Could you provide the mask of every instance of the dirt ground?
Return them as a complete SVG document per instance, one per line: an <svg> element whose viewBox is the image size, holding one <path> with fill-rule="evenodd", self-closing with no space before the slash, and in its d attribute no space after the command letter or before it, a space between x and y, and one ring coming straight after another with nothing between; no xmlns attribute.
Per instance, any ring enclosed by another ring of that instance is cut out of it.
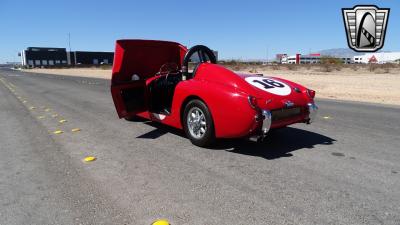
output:
<svg viewBox="0 0 400 225"><path fill-rule="evenodd" d="M295 70L282 67L278 69L270 67L262 67L250 69L246 68L245 70L241 69L241 72L247 72L261 73L267 75L279 77L293 81L312 89L316 90L318 98L323 98L341 100L346 100L375 103L400 105L400 68L395 68L388 71L371 71L366 68L361 68L356 71L350 68L344 68L339 71L335 70L331 72L322 72L318 69L303 68L299 68ZM93 77L107 79L111 79L111 70L107 69L98 69L94 68L80 69L73 68L69 69L35 69L23 70L29 72L54 74L87 77Z"/></svg>
<svg viewBox="0 0 400 225"><path fill-rule="evenodd" d="M26 72L38 73L53 74L58 75L77 76L81 77L98 78L107 79L111 79L111 71L110 69L90 68L70 68L66 69L28 69L22 70Z"/></svg>
<svg viewBox="0 0 400 225"><path fill-rule="evenodd" d="M258 71L265 75L269 75L279 77L293 81L314 90L317 92L316 96L320 98L366 102L374 103L391 104L400 105L400 71L396 71L395 73L372 73L360 71L342 70L344 71L331 72L327 73L321 72L293 71Z"/></svg>

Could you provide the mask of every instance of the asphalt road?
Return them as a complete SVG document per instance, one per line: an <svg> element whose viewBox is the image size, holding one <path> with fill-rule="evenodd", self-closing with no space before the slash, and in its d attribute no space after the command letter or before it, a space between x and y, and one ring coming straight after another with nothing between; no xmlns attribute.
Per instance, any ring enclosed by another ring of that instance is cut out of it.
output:
<svg viewBox="0 0 400 225"><path fill-rule="evenodd" d="M214 149L197 148L179 131L150 122L129 122L118 119L112 101L107 80L25 73L6 69L0 69L0 224L149 224L157 218L167 218L173 225L184 224L212 225L217 224L325 224L400 224L400 107L319 100L320 113L316 122L311 125L301 124L277 131L261 144L240 140L221 141ZM95 156L98 160L88 163L81 160L87 156ZM62 134L53 134L57 130L63 130ZM73 133L74 127L82 130Z"/></svg>

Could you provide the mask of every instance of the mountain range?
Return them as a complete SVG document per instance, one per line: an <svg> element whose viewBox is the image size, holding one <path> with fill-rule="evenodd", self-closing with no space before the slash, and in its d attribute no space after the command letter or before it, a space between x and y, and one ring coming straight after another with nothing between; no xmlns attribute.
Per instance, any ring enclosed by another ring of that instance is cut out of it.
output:
<svg viewBox="0 0 400 225"><path fill-rule="evenodd" d="M332 49L321 50L317 53L319 53L323 56L341 57L352 57L357 55L361 55L365 54L361 52L356 52L348 48L334 48ZM382 51L377 51L380 52Z"/></svg>

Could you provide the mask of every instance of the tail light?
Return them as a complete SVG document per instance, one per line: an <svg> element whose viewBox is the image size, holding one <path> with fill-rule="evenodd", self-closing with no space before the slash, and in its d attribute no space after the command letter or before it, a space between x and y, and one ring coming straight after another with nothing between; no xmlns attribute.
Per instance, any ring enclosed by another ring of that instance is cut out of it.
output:
<svg viewBox="0 0 400 225"><path fill-rule="evenodd" d="M252 96L248 96L248 101L250 106L254 109L259 109L257 102L257 101L256 97Z"/></svg>
<svg viewBox="0 0 400 225"><path fill-rule="evenodd" d="M316 93L314 90L309 89L308 88L306 92L307 94L310 98L314 98Z"/></svg>

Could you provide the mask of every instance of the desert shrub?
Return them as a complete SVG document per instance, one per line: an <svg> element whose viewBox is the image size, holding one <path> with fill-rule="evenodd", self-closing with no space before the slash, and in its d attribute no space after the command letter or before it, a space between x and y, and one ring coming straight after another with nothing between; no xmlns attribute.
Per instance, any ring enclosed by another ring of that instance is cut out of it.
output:
<svg viewBox="0 0 400 225"><path fill-rule="evenodd" d="M342 60L334 57L324 56L322 57L321 58L321 64L326 64L337 65L341 65L343 64Z"/></svg>
<svg viewBox="0 0 400 225"><path fill-rule="evenodd" d="M246 69L248 65L244 62L237 60L232 59L232 60L223 61L219 61L219 63L227 67L228 68L233 70L236 71L246 70Z"/></svg>
<svg viewBox="0 0 400 225"><path fill-rule="evenodd" d="M297 70L297 65L295 64L286 64L286 67L288 70L295 71Z"/></svg>
<svg viewBox="0 0 400 225"><path fill-rule="evenodd" d="M383 67L384 73L390 73L390 69L392 68L385 66Z"/></svg>
<svg viewBox="0 0 400 225"><path fill-rule="evenodd" d="M248 71L251 73L258 73L257 69L254 67Z"/></svg>
<svg viewBox="0 0 400 225"><path fill-rule="evenodd" d="M341 71L344 66L341 64L336 64L334 65L333 66L336 71Z"/></svg>
<svg viewBox="0 0 400 225"><path fill-rule="evenodd" d="M390 63L385 63L387 64L382 64L381 67L382 68L384 73L390 73L391 69L393 69L397 67L396 64Z"/></svg>
<svg viewBox="0 0 400 225"><path fill-rule="evenodd" d="M340 59L333 57L328 56L325 56L321 57L321 68L323 72L330 72L334 69L338 70L339 72L342 68L342 64L344 63Z"/></svg>
<svg viewBox="0 0 400 225"><path fill-rule="evenodd" d="M235 66L231 66L231 69L235 71L243 70L241 69L243 68L239 65L233 65Z"/></svg>
<svg viewBox="0 0 400 225"><path fill-rule="evenodd" d="M350 68L354 71L358 71L359 70L359 66L355 64L351 65Z"/></svg>
<svg viewBox="0 0 400 225"><path fill-rule="evenodd" d="M112 65L102 64L104 65L100 65L100 68L103 70L108 70L112 68Z"/></svg>
<svg viewBox="0 0 400 225"><path fill-rule="evenodd" d="M273 70L279 70L280 68L280 66L278 65L272 65L271 68Z"/></svg>
<svg viewBox="0 0 400 225"><path fill-rule="evenodd" d="M260 61L250 61L245 63L251 66L258 66L262 65L262 62Z"/></svg>
<svg viewBox="0 0 400 225"><path fill-rule="evenodd" d="M369 65L368 63L368 69L371 73L372 72L376 71L379 67L379 65L374 63L370 63Z"/></svg>
<svg viewBox="0 0 400 225"><path fill-rule="evenodd" d="M240 62L237 60L232 59L232 60L223 61L224 63L224 65L230 66L234 66L238 64Z"/></svg>
<svg viewBox="0 0 400 225"><path fill-rule="evenodd" d="M328 64L321 64L320 67L322 72L331 72L333 67L332 65Z"/></svg>
<svg viewBox="0 0 400 225"><path fill-rule="evenodd" d="M306 70L310 70L312 66L311 64L304 64L304 66L303 66Z"/></svg>

